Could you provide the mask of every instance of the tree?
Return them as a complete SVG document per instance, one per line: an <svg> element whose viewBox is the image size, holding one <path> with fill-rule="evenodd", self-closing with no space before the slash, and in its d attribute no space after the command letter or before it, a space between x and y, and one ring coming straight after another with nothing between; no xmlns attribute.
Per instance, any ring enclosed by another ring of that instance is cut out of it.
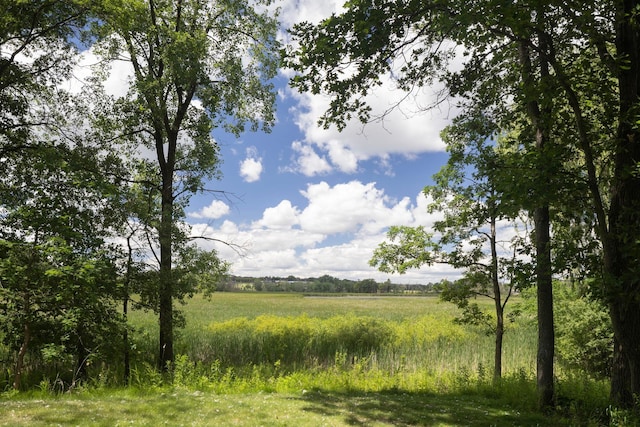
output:
<svg viewBox="0 0 640 427"><path fill-rule="evenodd" d="M638 95L638 25L635 1L611 1L571 2L535 1L508 3L490 0L482 1L415 2L354 0L347 4L346 11L315 26L307 23L295 26L291 32L300 45L289 52L289 66L300 72L291 83L298 89L331 94L332 101L321 121L325 126L336 123L340 129L352 116L368 122L373 114L364 99L372 86L379 84L381 75L391 75L401 89L409 90L443 80L450 94L457 96L463 109L482 111L503 131L518 130L520 147L529 147L533 174L538 180L532 191L563 176L552 161L560 146L565 153L580 150L581 177L589 189L599 237L603 248L604 284L616 334L617 348L625 369L638 371L640 318L628 313L640 313L635 304L639 287L632 260L637 259L638 211L640 181L633 172L640 151L634 119ZM541 196L538 190L537 206L530 206L536 225L536 272L540 293L540 326L538 381L541 406L553 406L553 324L549 227L552 201ZM612 395L618 403L630 404L632 395L640 390L640 374L626 375L613 370ZM464 50L463 66L450 72L446 67L456 55L456 49ZM601 163L614 162L612 180L608 181ZM600 190L608 182L611 196L610 205ZM560 139L554 141L551 134L556 127L561 128ZM601 141L616 141L602 149Z"/></svg>
<svg viewBox="0 0 640 427"><path fill-rule="evenodd" d="M91 363L106 360L116 354L118 346L113 344L113 340L122 329L121 318L117 315L114 297L116 293L116 276L112 261L106 252L99 252L89 255L76 252L60 238L50 238L38 243L0 241L0 277L2 281L0 311L4 342L17 353L13 375L13 389L21 389L23 373L28 366L25 360L27 354L42 354L56 361L62 369L57 372L63 380L68 380L70 387L87 378L87 369ZM65 361L69 358L73 359L70 367ZM70 371L74 374L70 378L66 373ZM35 357L34 364L39 360Z"/></svg>
<svg viewBox="0 0 640 427"><path fill-rule="evenodd" d="M424 194L430 201L428 208L431 213L440 212L444 218L435 222L429 232L423 227L394 226L387 232L391 243L381 242L369 263L382 271L404 273L409 268L415 268L436 263L444 263L465 271L464 277L454 282L443 281L438 287L443 300L452 302L463 310L462 322L487 326L495 336L494 381L498 380L502 373L502 345L505 328L505 307L514 289L525 285L524 275L516 271L525 265L515 257L521 249L520 235L508 242L509 251L499 250L506 242L499 242L498 227L515 226L519 207L511 205L498 191L501 170L496 167L500 160L497 145L486 142L487 127L480 126L482 119L469 127L467 122L458 120L443 133L450 155L448 162L434 177L436 184L425 188ZM469 299L479 295L490 297L494 302L495 321L475 304L470 303ZM501 291L504 284L508 290L505 296Z"/></svg>
<svg viewBox="0 0 640 427"><path fill-rule="evenodd" d="M274 120L274 91L268 80L275 75L278 58L276 35L277 23L267 12L259 12L245 0L186 0L174 2L155 0L136 2L104 0L95 10L100 23L101 53L108 60L126 59L133 68L133 80L127 98L118 100L129 141L135 149L145 147L155 153L155 168L152 161L141 161L158 205L158 219L155 226L159 248L159 283L157 288L160 330L159 367L164 370L174 361L173 338L173 302L177 285L173 270L175 247L180 238L178 223L182 208L191 194L204 190L204 181L218 175L218 146L212 141L211 130L220 124L237 135L249 124L252 130L268 129ZM269 5L268 1L257 4Z"/></svg>
<svg viewBox="0 0 640 427"><path fill-rule="evenodd" d="M38 150L28 150L22 154L22 161L13 164L8 175L2 178L3 188L15 189L4 198L4 211L0 223L0 280L2 284L0 306L1 327L5 341L17 354L14 373L13 387L19 389L27 355L45 351L67 369L66 358L75 355L72 378L62 377L72 383L86 378L88 364L94 359L112 355L114 334L121 330L120 317L116 315L114 306L118 293L112 250L104 243L123 219L118 208L119 201L115 191L116 185L103 173L105 164L111 172L117 170L117 163L108 156L102 157L99 150L83 139L75 140L75 148L58 140L58 134L42 133Z"/></svg>

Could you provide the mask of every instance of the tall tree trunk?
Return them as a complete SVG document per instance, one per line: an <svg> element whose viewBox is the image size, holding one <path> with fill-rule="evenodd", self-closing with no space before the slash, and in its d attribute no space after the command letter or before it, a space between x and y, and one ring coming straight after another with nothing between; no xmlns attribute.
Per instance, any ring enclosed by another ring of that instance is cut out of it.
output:
<svg viewBox="0 0 640 427"><path fill-rule="evenodd" d="M553 406L554 396L554 347L555 343L553 305L552 276L551 270L550 227L549 206L547 205L535 209L534 216L536 256L536 266L535 270L537 287L538 329L537 374L538 401L540 408L547 408Z"/></svg>
<svg viewBox="0 0 640 427"><path fill-rule="evenodd" d="M537 177L536 206L533 211L535 231L534 235L536 251L536 265L535 270L537 290L538 349L537 354L537 377L538 403L540 408L548 408L553 406L554 400L554 365L555 339L553 313L552 271L551 256L550 233L550 219L548 198L542 189L550 177L545 153L548 149L544 113L537 99L530 99L527 103L527 112L535 133L535 146L540 158L536 166ZM529 46L531 41L520 41L520 61L525 92L538 93L535 81ZM545 80L549 75L549 65L543 54L539 56L540 78ZM544 38L539 36L540 50L545 51ZM544 13L538 13L538 19L544 19Z"/></svg>
<svg viewBox="0 0 640 427"><path fill-rule="evenodd" d="M173 308L172 257L172 242L173 208L172 178L166 178L166 180L163 172L162 206L161 209L161 222L159 228L160 258L159 293L159 310L160 346L159 350L158 367L162 370L167 370L174 361L173 338Z"/></svg>
<svg viewBox="0 0 640 427"><path fill-rule="evenodd" d="M130 377L130 347L128 331L128 305L130 297L131 281L133 262L133 249L131 243L134 234L133 230L127 237L127 247L128 251L127 256L127 262L123 290L123 318L124 322L123 343L124 347L123 352L123 365L124 370L123 379L125 385L129 385Z"/></svg>
<svg viewBox="0 0 640 427"><path fill-rule="evenodd" d="M617 362L625 365L613 370L613 375L625 375L624 378L612 377L612 399L619 405L629 407L633 405L633 396L640 396L640 269L638 263L640 256L640 176L637 171L640 160L640 132L637 124L640 95L640 26L637 20L637 9L640 5L638 0L618 0L616 50L621 62L618 73L620 105L613 178L609 216L610 235L605 245L605 280L616 344Z"/></svg>

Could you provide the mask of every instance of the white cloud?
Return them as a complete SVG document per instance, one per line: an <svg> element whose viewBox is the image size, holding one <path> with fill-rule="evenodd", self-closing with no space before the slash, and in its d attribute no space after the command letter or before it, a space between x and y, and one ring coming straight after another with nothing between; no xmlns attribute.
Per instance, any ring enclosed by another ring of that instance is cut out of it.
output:
<svg viewBox="0 0 640 427"><path fill-rule="evenodd" d="M308 200L308 206L300 213L300 223L302 229L329 234L336 233L357 232L363 230L370 232L376 232L390 225L411 220L411 215L406 208L406 202L402 201L404 209L389 208L390 200L384 195L384 191L377 189L374 183L363 184L357 180L331 187L325 182L308 186L307 190L301 192Z"/></svg>
<svg viewBox="0 0 640 427"><path fill-rule="evenodd" d="M257 222L257 225L272 229L289 229L299 223L299 210L291 205L290 200L282 200L276 207L272 207L265 209L262 219Z"/></svg>
<svg viewBox="0 0 640 427"><path fill-rule="evenodd" d="M407 283L423 283L458 277L459 273L445 266L434 266L412 271L403 276L381 273L367 264L378 244L385 240L387 227L391 225L430 225L442 216L435 214L429 214L426 210L427 201L421 193L414 198L405 197L400 200L392 200L374 183L362 183L356 180L332 186L325 182L310 184L301 193L306 199L306 205L297 207L288 200L282 200L277 204L264 210L261 218L249 224L239 225L227 220L218 228L202 224L194 226L194 234L213 236L238 246L235 251L226 245L209 241L202 241L203 246L217 249L224 258L232 262L234 274L252 276L281 276L316 277L324 274L353 279L373 278L381 282L390 277L393 281Z"/></svg>
<svg viewBox="0 0 640 427"><path fill-rule="evenodd" d="M332 168L326 158L318 155L312 146L304 144L298 141L294 141L291 146L291 148L295 155L294 164L284 170L299 173L300 173L306 176L312 176L325 174L332 171Z"/></svg>
<svg viewBox="0 0 640 427"><path fill-rule="evenodd" d="M439 135L442 129L448 124L451 117L456 112L445 105L439 108L426 111L427 107L434 103L437 95L432 88L425 88L409 97L402 91L395 88L395 84L392 79L382 76L383 84L371 90L371 94L365 100L371 106L373 115L381 115L387 112L382 120L363 125L356 119L351 119L341 133L333 126L327 129L317 125L318 118L329 108L329 100L327 96L305 93L289 92L298 105L291 110L297 125L305 136L305 142L327 150L338 142L350 151L360 160L391 154L413 155L431 151L444 151L445 146ZM396 108L392 108L401 101L403 102Z"/></svg>
<svg viewBox="0 0 640 427"><path fill-rule="evenodd" d="M199 218L214 219L218 219L226 215L230 212L230 208L227 204L220 200L213 200L209 205L196 212L189 213L188 217Z"/></svg>
<svg viewBox="0 0 640 427"><path fill-rule="evenodd" d="M294 118L296 124L304 136L304 140L296 143L295 150L297 154L292 169L303 173L309 177L335 168L346 173L356 173L360 161L376 159L384 174L393 175L388 162L389 155L400 155L408 159L425 152L443 152L445 146L439 135L455 113L447 107L426 111L424 106L434 102L435 95L430 93L430 89L423 89L419 95L405 99L400 106L386 113L384 118L364 125L355 119L349 121L345 129L340 133L334 126L326 129L317 124L318 119L329 107L329 99L323 95L304 94L288 91L297 104L290 111ZM393 88L390 81L381 87L373 89L373 94L368 97L367 102L372 106L373 114L384 114L406 94ZM324 154L330 159L330 164Z"/></svg>
<svg viewBox="0 0 640 427"><path fill-rule="evenodd" d="M344 0L325 0L321 1L309 0L285 0L278 4L280 7L280 21L282 26L286 29L291 27L298 22L306 21L312 23L317 23L326 18L335 12L339 12L343 10Z"/></svg>
<svg viewBox="0 0 640 427"><path fill-rule="evenodd" d="M94 68L103 61L94 53L93 47L79 54L77 62L72 72L72 78L61 85L62 88L74 94L80 93L90 77L94 74ZM105 89L106 95L111 95L117 98L126 96L133 74L133 67L129 61L113 61L109 66L107 73L107 77L102 83Z"/></svg>
<svg viewBox="0 0 640 427"><path fill-rule="evenodd" d="M246 149L247 157L240 164L240 174L247 183L255 182L259 180L263 171L262 158L258 156L257 149L254 147L250 147Z"/></svg>
<svg viewBox="0 0 640 427"><path fill-rule="evenodd" d="M328 151L329 157L331 160L332 164L336 165L339 170L345 173L353 173L357 172L358 166L358 158L350 149L336 140L332 140L326 144Z"/></svg>

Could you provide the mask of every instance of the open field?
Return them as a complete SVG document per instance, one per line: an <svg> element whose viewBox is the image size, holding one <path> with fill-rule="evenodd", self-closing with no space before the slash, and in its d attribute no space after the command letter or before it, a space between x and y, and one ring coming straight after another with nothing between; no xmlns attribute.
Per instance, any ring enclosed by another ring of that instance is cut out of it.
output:
<svg viewBox="0 0 640 427"><path fill-rule="evenodd" d="M99 380L68 393L56 393L55 384L43 383L40 391L4 394L0 399L0 425L24 426L72 425L113 426L117 425L268 426L379 426L402 425L458 426L521 425L595 425L606 416L606 385L566 372L558 380L559 391L566 403L555 416L546 416L536 412L535 373L535 329L530 318L523 317L509 326L504 343L504 379L498 384L492 383L493 338L478 328L453 323L457 308L432 297L305 297L298 294L216 293L210 301L197 297L185 305L186 327L177 333L176 352L179 356L171 378L159 374L152 368L157 345L156 317L151 313L134 312L129 319L137 331L133 334L134 352L131 385L125 389L113 381L114 372L98 375Z"/></svg>
<svg viewBox="0 0 640 427"><path fill-rule="evenodd" d="M489 368L493 365L494 338L479 328L458 325L453 322L458 310L454 305L439 301L437 297L407 297L347 296L329 297L305 296L298 294L231 293L216 293L210 302L197 296L184 307L187 328L177 332L176 349L177 354L188 354L194 360L224 359L224 355L211 356L217 349L237 346L239 319L245 319L254 323L248 326L259 329L296 328L306 316L311 323L317 320L334 319L334 323L352 323L354 318L374 319L372 327L385 325L392 328L396 346L381 346L376 353L378 361L391 356L418 363L431 369L447 371L463 368L475 371L480 365ZM531 320L510 324L505 336L503 361L505 372L524 371L531 374L535 368L535 331ZM137 312L131 318L132 324L143 328L145 338L138 343L144 354L155 354L157 343L157 322L154 314ZM489 299L479 299L479 303L492 307Z"/></svg>

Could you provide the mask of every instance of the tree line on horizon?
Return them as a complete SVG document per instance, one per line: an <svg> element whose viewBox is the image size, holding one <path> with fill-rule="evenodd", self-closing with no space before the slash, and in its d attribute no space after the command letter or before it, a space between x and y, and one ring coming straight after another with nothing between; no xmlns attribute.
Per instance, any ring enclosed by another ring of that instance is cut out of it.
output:
<svg viewBox="0 0 640 427"><path fill-rule="evenodd" d="M228 275L216 285L216 290L221 292L228 291L286 292L315 293L357 293L380 294L427 294L434 293L438 284L433 283L417 284L393 283L388 279L383 282L379 282L374 279L364 279L360 280L342 279L328 275L302 278L290 275L285 277L268 276L262 277L248 277Z"/></svg>

